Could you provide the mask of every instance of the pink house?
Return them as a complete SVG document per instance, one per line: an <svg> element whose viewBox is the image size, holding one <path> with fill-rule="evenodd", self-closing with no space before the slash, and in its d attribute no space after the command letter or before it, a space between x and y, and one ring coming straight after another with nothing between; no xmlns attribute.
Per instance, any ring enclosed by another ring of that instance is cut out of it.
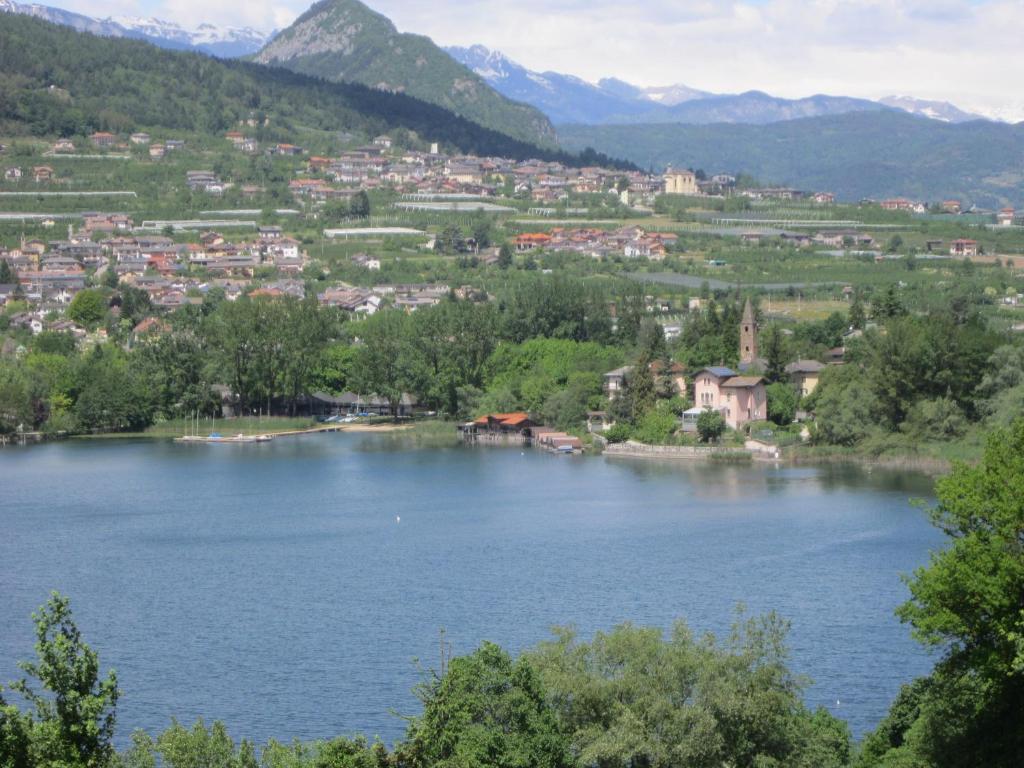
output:
<svg viewBox="0 0 1024 768"><path fill-rule="evenodd" d="M720 411L730 429L738 429L750 421L762 421L767 418L766 391L763 378L759 376L740 376L727 367L710 367L700 370L695 379L695 409L710 409Z"/></svg>

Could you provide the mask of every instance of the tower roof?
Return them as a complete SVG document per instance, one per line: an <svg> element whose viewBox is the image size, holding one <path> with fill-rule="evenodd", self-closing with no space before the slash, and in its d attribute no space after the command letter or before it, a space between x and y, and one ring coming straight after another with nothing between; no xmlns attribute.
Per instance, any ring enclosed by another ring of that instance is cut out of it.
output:
<svg viewBox="0 0 1024 768"><path fill-rule="evenodd" d="M754 324L754 313L751 300L747 298L744 309L742 318L742 322L746 324Z"/></svg>

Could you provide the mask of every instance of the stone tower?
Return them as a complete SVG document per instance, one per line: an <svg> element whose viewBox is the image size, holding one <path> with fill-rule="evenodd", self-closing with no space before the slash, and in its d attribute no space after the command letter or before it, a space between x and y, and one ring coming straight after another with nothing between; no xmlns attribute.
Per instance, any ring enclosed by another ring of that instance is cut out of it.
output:
<svg viewBox="0 0 1024 768"><path fill-rule="evenodd" d="M758 327L751 302L748 297L745 304L740 327L740 342L739 359L741 364L749 365L754 363L758 356L757 337Z"/></svg>

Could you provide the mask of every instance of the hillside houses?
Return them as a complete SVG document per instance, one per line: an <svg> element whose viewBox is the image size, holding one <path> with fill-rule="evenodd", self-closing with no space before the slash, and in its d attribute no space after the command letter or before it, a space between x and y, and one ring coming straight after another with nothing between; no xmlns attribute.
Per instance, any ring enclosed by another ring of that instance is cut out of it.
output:
<svg viewBox="0 0 1024 768"><path fill-rule="evenodd" d="M555 251L571 251L592 256L596 258L616 256L627 258L645 258L657 261L663 260L678 240L678 235L671 233L654 233L637 226L630 226L612 230L605 230L594 228L582 228L576 229L554 228L548 233L536 232L522 234L512 239L516 251L524 252L542 248Z"/></svg>

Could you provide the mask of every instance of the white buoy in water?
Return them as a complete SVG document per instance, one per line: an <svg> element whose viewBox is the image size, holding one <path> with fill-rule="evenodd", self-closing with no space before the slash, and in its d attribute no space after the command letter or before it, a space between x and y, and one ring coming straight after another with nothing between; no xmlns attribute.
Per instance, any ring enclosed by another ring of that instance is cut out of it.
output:
<svg viewBox="0 0 1024 768"><path fill-rule="evenodd" d="M401 520L400 516L397 516L396 514L396 523L399 523L400 525Z"/></svg>

